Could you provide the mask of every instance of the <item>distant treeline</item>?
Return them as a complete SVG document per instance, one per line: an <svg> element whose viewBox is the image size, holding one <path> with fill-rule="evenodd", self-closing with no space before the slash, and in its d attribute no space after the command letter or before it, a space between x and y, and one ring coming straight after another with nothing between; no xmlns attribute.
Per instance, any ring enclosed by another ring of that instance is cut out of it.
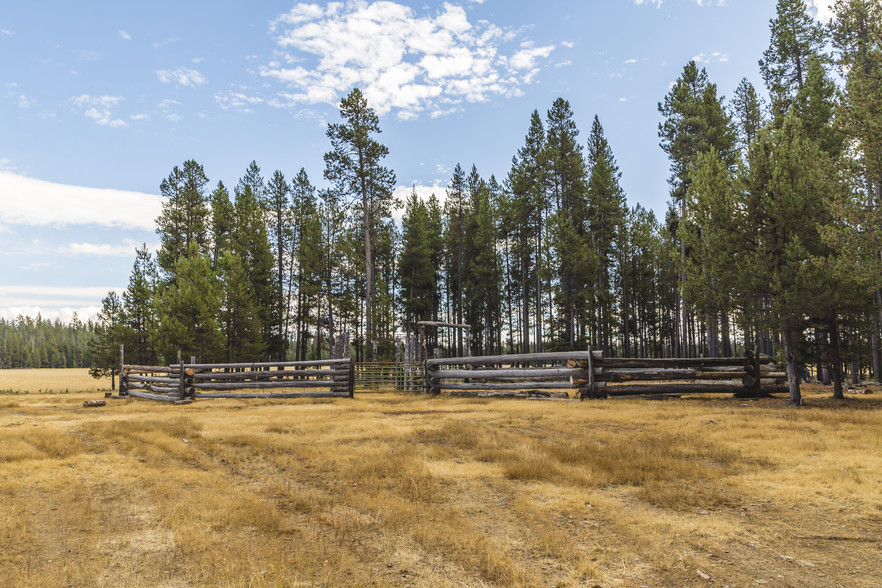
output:
<svg viewBox="0 0 882 588"><path fill-rule="evenodd" d="M70 322L65 324L58 320L52 321L42 319L39 314L36 318L20 317L11 321L0 319L0 368L76 368L91 367L93 362L90 352L90 346L93 340L95 326L91 320L85 323L81 322L75 314Z"/></svg>
<svg viewBox="0 0 882 588"><path fill-rule="evenodd" d="M616 158L596 115L584 143L569 103L560 97L543 116L536 110L503 178L456 166L443 197L394 199L395 173L382 163L389 150L378 141L379 119L357 88L340 102L340 122L328 125L323 188L315 187L303 168L290 180L279 170L266 179L254 161L231 192L221 181L212 190L202 165L192 160L175 167L159 187L166 200L156 228L162 245L155 259L145 248L139 249L128 289L105 298L97 329L98 366L113 367L121 341L137 363L173 360L178 351L205 360L307 359L327 353L328 341L343 331L353 334L355 359L392 359L394 337L424 320L471 324L471 350L477 354L599 347L609 356L718 356L754 350L777 355L787 363L792 402L799 402L799 379L810 365L840 393L845 370L855 379L873 372L880 379L880 329L882 302L882 7L877 0L838 0L832 24L824 28L810 16L804 0L779 0L768 47L758 65L768 93L763 95L745 78L728 102L693 60L687 63L658 105L660 146L670 157L670 206L663 221L639 205L628 207ZM463 340L430 329L430 346L447 354L463 353ZM403 203L405 216L399 226L391 212Z"/></svg>

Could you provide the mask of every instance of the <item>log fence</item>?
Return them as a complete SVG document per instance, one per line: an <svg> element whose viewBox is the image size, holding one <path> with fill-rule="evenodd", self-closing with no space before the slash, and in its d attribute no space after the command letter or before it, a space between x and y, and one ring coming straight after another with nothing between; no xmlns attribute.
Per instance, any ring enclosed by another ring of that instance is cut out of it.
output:
<svg viewBox="0 0 882 588"><path fill-rule="evenodd" d="M171 402L190 402L197 399L218 398L279 398L352 397L354 393L354 361L350 359L337 359L291 362L221 363L214 364L189 362L166 366L149 366L124 364L124 350L120 347L120 397L134 397Z"/></svg>
<svg viewBox="0 0 882 588"><path fill-rule="evenodd" d="M120 353L120 395L172 402L190 402L196 399L219 398L272 398L353 397L355 391L412 391L459 396L579 399L611 396L704 394L725 393L743 397L786 391L786 374L769 356L749 354L743 357L687 358L626 358L604 357L603 351L578 351L430 359L421 362L400 362L357 364L351 359L333 359L312 361L210 364L191 362L160 366L125 364L122 347Z"/></svg>
<svg viewBox="0 0 882 588"><path fill-rule="evenodd" d="M767 356L749 354L743 357L687 358L604 358L602 351L592 351L562 352L437 359L426 360L425 393L483 397L502 396L537 398L562 397L583 399L601 396L618 396L656 394L676 395L702 393L724 393L747 396L786 391L786 373Z"/></svg>

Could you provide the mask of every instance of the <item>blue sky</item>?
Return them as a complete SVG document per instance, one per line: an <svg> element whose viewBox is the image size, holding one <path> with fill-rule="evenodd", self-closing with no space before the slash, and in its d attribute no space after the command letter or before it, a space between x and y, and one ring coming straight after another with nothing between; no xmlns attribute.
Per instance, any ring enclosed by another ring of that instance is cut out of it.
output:
<svg viewBox="0 0 882 588"><path fill-rule="evenodd" d="M762 89L757 62L767 45L775 0L552 0L354 1L317 3L204 1L104 2L4 2L0 12L0 318L28 314L67 320L75 310L83 317L94 314L108 289L124 289L139 243L157 244L152 222L162 208L158 185L174 166L193 158L202 164L212 184L234 185L253 159L268 178L277 168L290 178L303 166L315 185L324 186L322 155L329 147L324 126L338 119L337 102L354 86L360 87L381 117L382 136L402 192L443 193L455 164L476 165L482 176L504 178L535 108L543 115L559 95L570 101L583 142L597 113L618 160L629 205L639 203L663 216L668 198L668 163L657 142L658 105L688 60L695 59L728 99L743 76ZM811 8L820 20L829 18L828 0L815 0Z"/></svg>

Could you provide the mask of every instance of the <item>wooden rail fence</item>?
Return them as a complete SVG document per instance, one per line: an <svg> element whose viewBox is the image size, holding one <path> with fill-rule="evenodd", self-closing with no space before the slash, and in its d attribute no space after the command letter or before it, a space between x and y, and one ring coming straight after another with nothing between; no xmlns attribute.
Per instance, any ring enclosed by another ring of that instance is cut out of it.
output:
<svg viewBox="0 0 882 588"><path fill-rule="evenodd" d="M354 392L354 362L350 359L329 359L313 361L210 364L188 363L166 366L141 366L121 363L120 376L120 396L129 396L169 402L185 402L205 398L265 398L352 397Z"/></svg>
<svg viewBox="0 0 882 588"><path fill-rule="evenodd" d="M752 396L765 393L786 391L786 374L767 356L749 354L743 357L687 358L604 358L602 351L580 351L436 359L426 361L425 389L427 393L482 397L507 396L536 398L551 397L584 399L593 397L656 394L728 393L742 396Z"/></svg>

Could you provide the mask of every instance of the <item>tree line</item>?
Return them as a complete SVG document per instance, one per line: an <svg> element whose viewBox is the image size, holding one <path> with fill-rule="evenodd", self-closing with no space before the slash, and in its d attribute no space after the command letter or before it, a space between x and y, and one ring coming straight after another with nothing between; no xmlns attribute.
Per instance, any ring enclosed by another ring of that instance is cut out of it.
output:
<svg viewBox="0 0 882 588"><path fill-rule="evenodd" d="M68 324L57 319L52 321L43 318L38 314L36 318L20 316L13 320L0 319L0 369L23 368L80 368L89 367L93 364L92 345L96 324L89 320L83 324L75 312Z"/></svg>
<svg viewBox="0 0 882 588"><path fill-rule="evenodd" d="M340 122L328 126L323 188L316 187L303 168L289 179L279 170L267 178L253 161L231 192L221 181L212 188L201 164L191 160L175 167L159 187L166 200L156 226L161 245L155 257L139 248L127 290L106 297L96 327L110 364L116 342L125 342L133 362L169 361L180 352L207 360L307 359L322 356L341 332L351 333L356 360L391 359L396 335L414 330L420 319L470 324L473 353L520 352L597 347L614 356L727 356L753 349L780 356L788 364L792 402L799 402L799 383L809 366L840 395L844 376L881 378L879 349L882 297L882 9L874 0L838 0L833 21L825 28L811 18L804 0L778 0L768 48L759 63L766 94L744 79L728 102L694 61L688 62L659 105L658 142L670 159L670 202L664 220L638 204L628 206L617 162L597 115L583 140L569 102L559 97L544 114L535 110L504 178L456 165L443 197L394 199L395 173L382 163L389 150L379 142L379 119L357 88L340 102ZM431 350L446 354L463 353L462 332L429 331ZM403 205L400 225L391 215Z"/></svg>

